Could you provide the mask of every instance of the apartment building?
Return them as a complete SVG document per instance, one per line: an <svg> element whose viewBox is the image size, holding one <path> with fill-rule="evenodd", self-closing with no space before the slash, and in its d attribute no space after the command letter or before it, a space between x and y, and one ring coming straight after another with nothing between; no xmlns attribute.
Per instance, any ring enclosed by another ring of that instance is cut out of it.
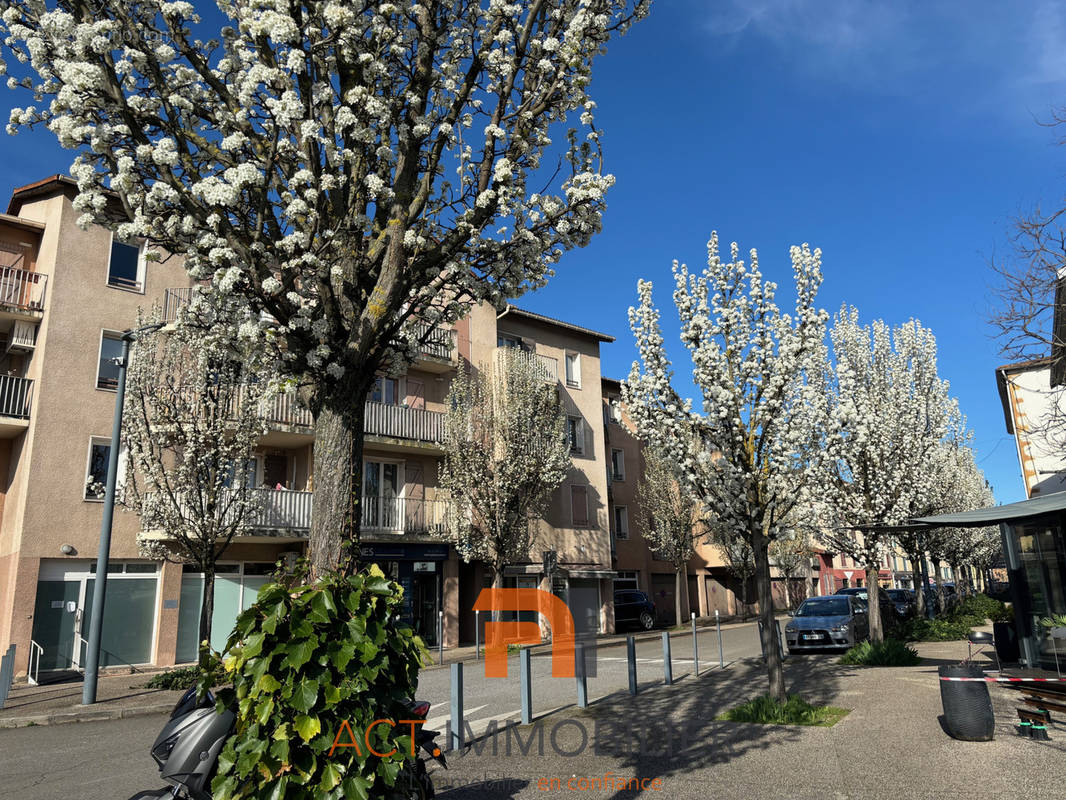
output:
<svg viewBox="0 0 1066 800"><path fill-rule="evenodd" d="M604 428L606 439L608 482L614 567L617 571L615 590L636 589L646 592L655 605L657 621L662 624L676 624L676 577L672 564L656 556L644 536L645 522L638 505L638 486L644 471L644 445L635 434L635 427L621 399L621 386L618 380L605 378L601 381ZM687 575L682 585L681 612L685 620L694 612L699 616L714 615L716 610L723 616L752 614L756 607L756 593L753 579L744 585L728 568L719 550L703 541L699 541L687 566ZM785 606L784 583L774 580L775 605Z"/></svg>
<svg viewBox="0 0 1066 800"><path fill-rule="evenodd" d="M87 486L105 478L114 406L120 333L135 322L138 309L160 303L168 317L191 298L191 284L179 261L146 264L140 245L117 241L101 226L81 231L71 202L77 190L70 178L56 176L16 190L0 223L0 519L0 651L17 644L17 673L25 673L31 660L40 671L78 669L82 663L95 580L95 559L103 504ZM377 563L405 588L404 614L429 644L437 644L438 615L443 613L444 645L474 640L473 601L491 579L484 565L463 563L443 537L445 502L438 488L445 401L451 377L460 366L494 370L500 348L518 348L542 367L546 381L557 384L566 411L574 465L538 527L537 542L527 561L508 567L505 584L547 588L565 597L581 630L613 631L611 541L598 348L612 337L510 306L501 313L482 305L452 328L434 331L404 376L380 376L367 402L361 556ZM261 499L249 534L234 541L223 556L216 579L213 646L221 648L238 612L251 604L278 562L303 553L310 525L314 435L311 415L283 394L262 407L269 430L256 447L255 490ZM202 576L187 565L145 559L138 548L139 517L120 509L115 514L101 665L184 663L195 659ZM543 572L543 551L555 550L559 567L550 580Z"/></svg>

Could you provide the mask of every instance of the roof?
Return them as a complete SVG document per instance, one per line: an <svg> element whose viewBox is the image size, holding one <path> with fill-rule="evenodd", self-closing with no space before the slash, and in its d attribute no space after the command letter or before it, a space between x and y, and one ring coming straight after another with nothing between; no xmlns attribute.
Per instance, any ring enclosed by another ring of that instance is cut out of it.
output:
<svg viewBox="0 0 1066 800"><path fill-rule="evenodd" d="M45 231L45 224L8 214L0 213L0 222L9 225L21 228L32 232L39 233Z"/></svg>
<svg viewBox="0 0 1066 800"><path fill-rule="evenodd" d="M913 523L922 524L928 527L976 527L1026 519L1050 513L1066 510L1066 491L1034 497L1030 499L1009 504L968 511L913 519Z"/></svg>
<svg viewBox="0 0 1066 800"><path fill-rule="evenodd" d="M620 390L622 381L618 379L602 376L601 377L601 385L604 384L608 385L612 388L616 388Z"/></svg>
<svg viewBox="0 0 1066 800"><path fill-rule="evenodd" d="M77 182L68 176L57 174L36 182L14 189L7 210L8 215L17 215L23 204L34 197L53 193L57 191L77 193Z"/></svg>
<svg viewBox="0 0 1066 800"><path fill-rule="evenodd" d="M1027 372L1050 367L1053 360L1050 356L1021 362L1002 365L995 369L997 386L1005 421L1006 429L1009 434L1014 435L1013 419L1007 392L1007 377L1008 373Z"/></svg>
<svg viewBox="0 0 1066 800"><path fill-rule="evenodd" d="M609 343L615 341L615 337L576 325L533 312L519 308L511 304L507 304L504 313L510 314L564 328L568 330L600 341Z"/></svg>

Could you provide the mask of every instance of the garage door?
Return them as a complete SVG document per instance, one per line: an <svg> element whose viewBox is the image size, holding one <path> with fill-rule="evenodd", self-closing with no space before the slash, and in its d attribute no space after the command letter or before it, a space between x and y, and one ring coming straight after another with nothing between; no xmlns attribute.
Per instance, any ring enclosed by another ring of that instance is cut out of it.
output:
<svg viewBox="0 0 1066 800"><path fill-rule="evenodd" d="M572 578L569 582L569 606L574 618L576 633L599 633L599 611L600 607L599 588L599 582L595 579L582 579Z"/></svg>

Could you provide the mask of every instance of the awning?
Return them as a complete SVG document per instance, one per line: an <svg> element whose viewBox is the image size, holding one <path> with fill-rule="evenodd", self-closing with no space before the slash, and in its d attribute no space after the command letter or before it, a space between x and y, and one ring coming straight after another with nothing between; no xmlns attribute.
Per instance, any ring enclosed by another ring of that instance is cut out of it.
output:
<svg viewBox="0 0 1066 800"><path fill-rule="evenodd" d="M1015 521L1066 510L1066 490L1010 504L962 512L917 518L913 522L929 527L977 527Z"/></svg>

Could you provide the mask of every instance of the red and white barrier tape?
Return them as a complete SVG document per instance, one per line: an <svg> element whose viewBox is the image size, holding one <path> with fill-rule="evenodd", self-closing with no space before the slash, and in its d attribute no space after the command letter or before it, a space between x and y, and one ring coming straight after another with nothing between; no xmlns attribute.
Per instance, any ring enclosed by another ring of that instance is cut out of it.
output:
<svg viewBox="0 0 1066 800"><path fill-rule="evenodd" d="M942 677L938 678L942 681L971 682L1066 682L1066 678L1046 678L1002 677Z"/></svg>

